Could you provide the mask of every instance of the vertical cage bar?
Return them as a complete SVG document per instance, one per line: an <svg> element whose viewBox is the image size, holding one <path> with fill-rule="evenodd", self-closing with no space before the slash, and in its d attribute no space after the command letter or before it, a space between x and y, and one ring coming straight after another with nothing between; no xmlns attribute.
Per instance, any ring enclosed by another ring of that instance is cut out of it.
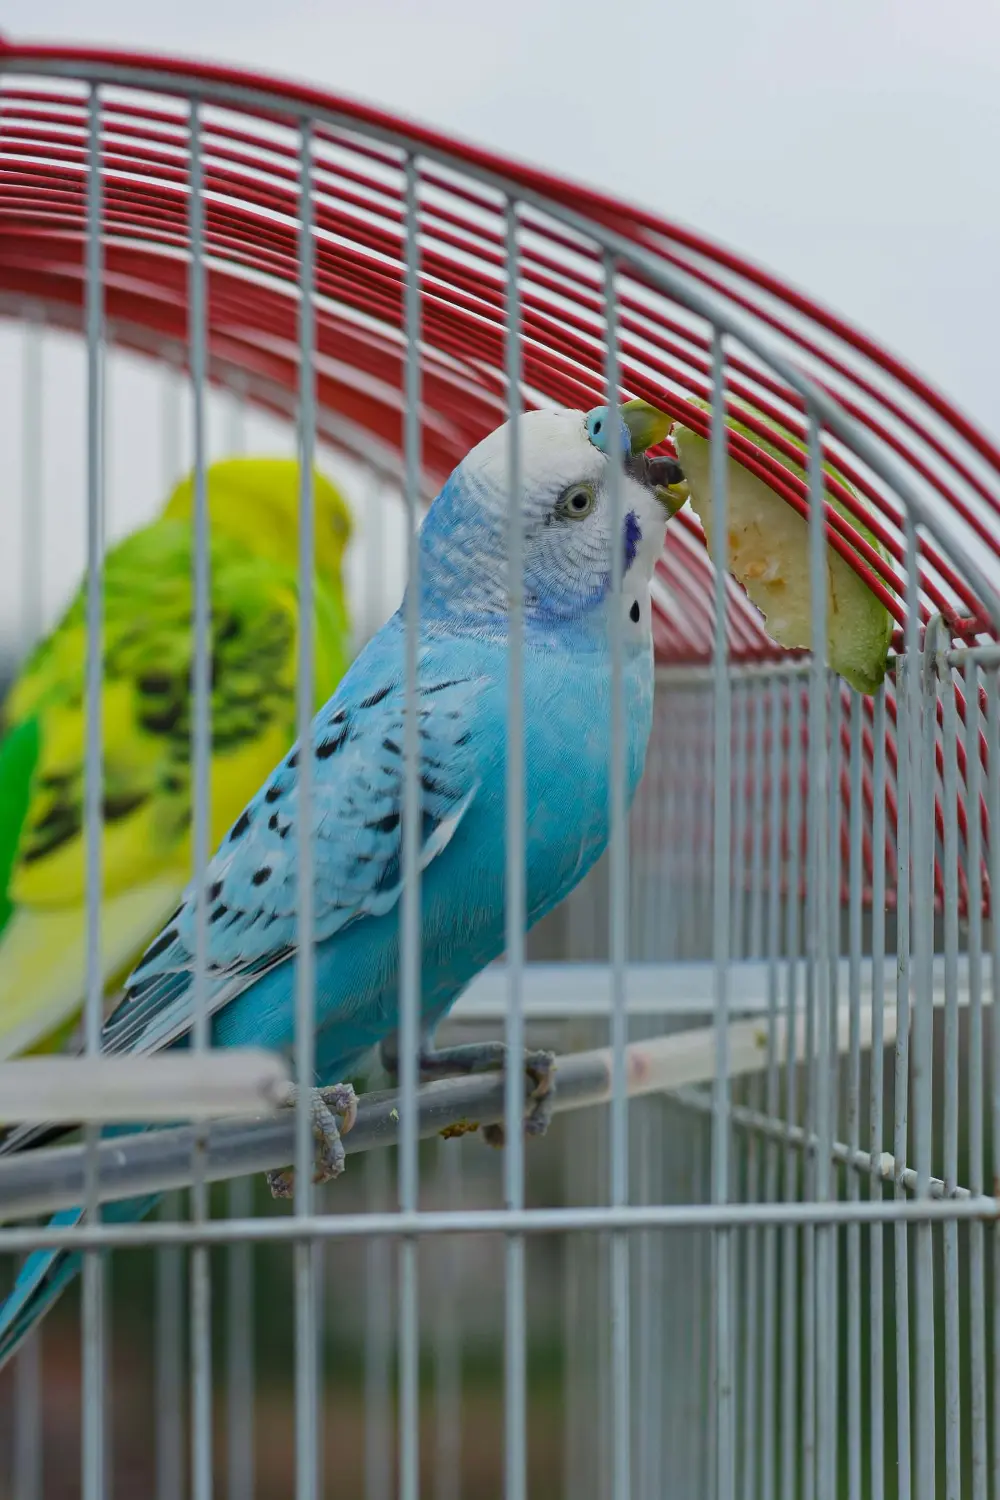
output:
<svg viewBox="0 0 1000 1500"><path fill-rule="evenodd" d="M44 619L44 480L43 457L44 415L43 376L44 342L42 313L34 311L24 324L21 379L22 387L21 459L22 523L21 548L21 631L20 654L25 657L41 635ZM19 1488L18 1494L27 1496L28 1492Z"/></svg>
<svg viewBox="0 0 1000 1500"><path fill-rule="evenodd" d="M800 1287L802 1331L802 1387L801 1410L802 1436L802 1500L815 1500L816 1494L818 1461L817 1442L817 1386L819 1375L817 1345L817 1323L822 1314L817 1302L816 1227L808 1224L801 1228L801 1280ZM805 1066L806 1079L805 1130L810 1138L816 1138L815 1102L816 1051L814 990L807 976ZM802 1164L804 1195L811 1200L816 1196L816 1181L821 1169L817 1151L809 1153Z"/></svg>
<svg viewBox="0 0 1000 1500"><path fill-rule="evenodd" d="M462 1310L458 1293L461 1248L454 1237L442 1237L436 1249L435 1259L438 1263L436 1298L434 1362L436 1439L434 1500L461 1500L462 1476L462 1355L461 1324ZM462 1144L439 1138L437 1145L438 1169L443 1185L448 1209L454 1211L461 1209L462 1191Z"/></svg>
<svg viewBox="0 0 1000 1500"><path fill-rule="evenodd" d="M229 1500L252 1500L255 1488L254 1417L255 1387L254 1288L254 1242L247 1240L230 1243L226 1252L228 1269L226 1326L227 1398L227 1475ZM247 427L246 393L242 383L232 387L226 407L225 447L228 453L242 456L246 451ZM232 1179L227 1186L227 1214L232 1219L249 1219L254 1213L254 1180L245 1176Z"/></svg>
<svg viewBox="0 0 1000 1500"><path fill-rule="evenodd" d="M635 1352L637 1370L646 1376L636 1384L636 1409L634 1414L632 1463L636 1500L646 1500L659 1493L658 1463L667 1424L661 1389L652 1391L654 1377L660 1373L663 1361L658 1336L661 1325L659 1300L653 1301L656 1247L653 1235L645 1231L636 1236L633 1284L637 1294L630 1309L630 1343ZM640 1203L657 1202L651 1129L652 1114L644 1100L633 1115L636 1146L636 1190ZM636 1317L637 1305L646 1311L646 1318Z"/></svg>
<svg viewBox="0 0 1000 1500"><path fill-rule="evenodd" d="M208 501L206 476L207 446L206 386L207 382L207 297L204 258L205 212L200 103L191 100L189 127L189 335L194 463L194 640L192 749L194 796L193 838L195 897L195 950L192 1049L205 1051L210 1044L207 986L208 940L205 877L209 856L211 725L211 616ZM210 1261L207 1247L197 1246L191 1252L192 1474L193 1500L212 1500L212 1398ZM208 1216L208 1197L204 1171L204 1139L195 1148L193 1167L192 1214L196 1221Z"/></svg>
<svg viewBox="0 0 1000 1500"><path fill-rule="evenodd" d="M700 786L700 798L695 814L694 842L698 884L693 910L693 957L701 958L712 953L713 929L713 908L712 894L714 846L714 808L715 788L710 769L714 764L708 741L712 731L709 725L699 713L698 722L703 737L700 742L696 741L697 775Z"/></svg>
<svg viewBox="0 0 1000 1500"><path fill-rule="evenodd" d="M313 134L310 120L300 121L299 188L299 370L298 413L299 501L297 717L298 761L298 887L295 1040L296 1077L295 1214L307 1218L314 1207L311 1089L315 1086L315 998L312 721L314 692L314 586L315 552L313 472L316 438L313 189ZM317 1304L318 1246L304 1239L295 1245L296 1372L295 1376L296 1500L317 1500L319 1489L318 1418L319 1364Z"/></svg>
<svg viewBox="0 0 1000 1500"><path fill-rule="evenodd" d="M765 815L766 713L770 678L759 678L752 699L754 706L753 811L751 843L751 893L749 955L758 960L765 956L765 910L764 891Z"/></svg>
<svg viewBox="0 0 1000 1500"><path fill-rule="evenodd" d="M886 688L884 682L875 694L872 716L873 757L872 766L872 1023L869 1104L870 1127L869 1148L873 1166L869 1186L869 1197L880 1201L884 1194L877 1166L883 1147L884 1115L884 997L885 975L886 844ZM885 1489L885 1417L884 1320L885 1297L883 1225L872 1223L869 1228L870 1462L870 1488L872 1500L882 1500Z"/></svg>
<svg viewBox="0 0 1000 1500"><path fill-rule="evenodd" d="M815 1126L817 1139L815 1187L817 1201L828 1202L832 1191L832 1087L833 1057L830 1046L829 860L828 775L835 760L828 743L828 676L826 666L827 611L826 528L821 431L815 410L808 408L808 457L811 625L812 654L809 683L810 794L808 830L809 879L807 886L807 962L810 969L815 1020L816 1071ZM830 1315L834 1288L835 1229L822 1225L813 1234L815 1283L812 1289L815 1324L816 1492L820 1500L835 1500L835 1434L833 1423L836 1372L833 1323Z"/></svg>
<svg viewBox="0 0 1000 1500"><path fill-rule="evenodd" d="M714 1231L708 1235L708 1249L711 1269L707 1300L708 1308L707 1345L706 1355L708 1412L705 1427L706 1446L705 1460L706 1492L711 1497L718 1497L718 1477L719 1457L717 1435L718 1425L718 1403L716 1399L718 1366L716 1353L717 1337L717 1262ZM711 1175L711 1143L709 1149L709 1172Z"/></svg>
<svg viewBox="0 0 1000 1500"><path fill-rule="evenodd" d="M561 1262L561 1335L565 1352L565 1368L562 1439L562 1500L574 1500L586 1494L585 1450L590 1414L586 1409L588 1392L584 1371L589 1333L594 1329L581 1313L582 1289L592 1245L589 1238L567 1235L561 1238L560 1250ZM563 1137L560 1167L567 1203L578 1204L589 1184L588 1178L593 1169L590 1159L583 1156L572 1134L568 1132Z"/></svg>
<svg viewBox="0 0 1000 1500"><path fill-rule="evenodd" d="M935 623L928 622L923 663L919 653L919 569L916 526L908 510L905 519L907 586L907 654L911 664L910 686L911 730L909 741L911 819L914 995L912 1056L914 1157L919 1199L930 1196L932 1137L933 998L932 981L934 822L934 747L936 724L937 681L931 639ZM916 1500L933 1500L935 1492L934 1306L933 1230L929 1222L915 1225L916 1361Z"/></svg>
<svg viewBox="0 0 1000 1500"><path fill-rule="evenodd" d="M624 550L622 546L623 501L622 455L618 440L619 358L618 306L615 259L609 253L604 264L606 336L605 363L609 431L614 434L607 456L611 527L612 610L610 636L611 655L609 805L610 947L612 982L611 1008L612 1094L610 1109L610 1201L613 1208L626 1205L628 1198L628 1159L629 1127L625 1059L628 1032L626 982L628 931L628 842L624 676ZM627 1235L619 1230L611 1235L612 1436L613 1500L631 1500L631 1460L630 1249Z"/></svg>
<svg viewBox="0 0 1000 1500"><path fill-rule="evenodd" d="M710 1406L712 1393L712 1370L710 1356L714 1333L711 1323L711 1301L709 1281L705 1268L711 1269L711 1238L707 1235L699 1234L691 1237L691 1264L697 1267L696 1291L694 1316L687 1321L690 1340L691 1397L685 1403L689 1417L687 1474L693 1478L687 1493L715 1495L712 1477L713 1420ZM706 1183L711 1177L711 1131L703 1129L696 1133L689 1190L690 1201L696 1201L704 1196ZM700 1416L708 1408L708 1421Z"/></svg>
<svg viewBox="0 0 1000 1500"><path fill-rule="evenodd" d="M715 573L715 623L713 665L714 752L713 925L714 1008L716 1039L712 1131L712 1202L728 1202L730 1162L730 1095L728 1050L731 824L731 711L727 637L728 517L727 435L725 416L725 352L722 331L712 328L712 397L710 431L710 459L713 519L712 561ZM713 1407L716 1426L716 1500L735 1500L735 1441L731 1277L733 1231L725 1229L713 1232L715 1282Z"/></svg>
<svg viewBox="0 0 1000 1500"><path fill-rule="evenodd" d="M806 855L804 902L805 1036L803 1122L807 1134L817 1140L817 1151L808 1153L803 1162L804 1196L815 1199L824 1165L819 1149L819 1083L820 1061L817 1025L818 988L817 971L821 966L817 960L814 928L816 906L820 898L811 872L816 857L816 820L812 809L819 798L825 800L826 768L821 779L807 774L805 815ZM802 1258L801 1287L803 1352L802 1357L802 1396L803 1500L815 1500L818 1475L817 1419L818 1409L817 1387L821 1376L818 1354L818 1322L823 1313L817 1302L817 1228L806 1224L801 1231ZM809 763L815 754L813 685L815 666L815 650L807 681L806 728Z"/></svg>
<svg viewBox="0 0 1000 1500"><path fill-rule="evenodd" d="M829 706L829 756L827 826L827 968L829 977L826 1001L829 1068L828 1146L830 1151L827 1168L830 1196L836 1199L839 1187L838 1173L832 1153L834 1140L838 1137L839 1113L844 1082L839 1047L842 864L841 857L842 785L844 775L849 776L849 764L846 768L843 740L845 708L840 679L828 670ZM826 1233L829 1250L826 1271L830 1279L830 1292L825 1309L829 1355L826 1379L830 1405L826 1419L830 1436L826 1485L838 1497L840 1448L838 1440L841 1396L841 1369L840 1338L841 1316L840 1229L827 1225Z"/></svg>
<svg viewBox="0 0 1000 1500"><path fill-rule="evenodd" d="M982 955L983 929L982 824L981 820L982 770L980 740L982 721L979 700L980 675L978 665L970 658L964 669L967 828L966 865L968 880L968 1073L969 1185L972 1195L982 1194L985 1186L984 1143L984 1048ZM972 1500L987 1500L988 1473L985 1264L984 1259L985 1226L977 1220L969 1225L970 1405L972 1452Z"/></svg>
<svg viewBox="0 0 1000 1500"><path fill-rule="evenodd" d="M506 206L506 254L507 260L505 350L508 421L508 681L505 834L506 844L505 885L506 956L509 982L506 1028L504 1196L507 1209L519 1210L524 1204L524 1072L523 969L525 957L526 899L525 874L524 571L524 543L520 472L521 355L517 203L510 200ZM527 1492L525 1246L522 1235L507 1235L505 1242L505 1293L504 1390L505 1444L504 1491L507 1500L524 1500Z"/></svg>
<svg viewBox="0 0 1000 1500"><path fill-rule="evenodd" d="M748 736L751 684L736 682L731 689L731 711L734 763L733 777L734 797L731 860L731 923L730 954L732 959L737 961L745 956L746 924L745 902L746 894L746 867L745 850L747 827Z"/></svg>
<svg viewBox="0 0 1000 1500"><path fill-rule="evenodd" d="M789 851L786 908L786 1037L796 1035L801 938L800 924L802 781L802 693L799 679L793 675L788 680L789 708L789 790L788 807ZM798 1373L798 1278L799 1244L798 1231L789 1225L782 1232L782 1408L781 1412L782 1500L796 1500L799 1490L800 1451L797 1436L800 1409ZM785 1065L785 1112L789 1125L795 1125L798 1075L794 1048L787 1047ZM790 1141L785 1147L783 1191L786 1202L797 1197L800 1164L796 1147Z"/></svg>
<svg viewBox="0 0 1000 1500"><path fill-rule="evenodd" d="M255 1490L254 1433L255 1371L253 1241L233 1242L227 1249L228 1274L227 1289L227 1468L229 1500L251 1500ZM227 1196L229 1217L237 1219L251 1218L254 1211L253 1179L243 1176L230 1182Z"/></svg>
<svg viewBox="0 0 1000 1500"><path fill-rule="evenodd" d="M682 784L688 787L689 795L681 799L678 833L678 842L683 849L689 852L691 863L688 879L682 879L678 860L673 861L673 890L677 892L679 911L677 959L688 957L688 947L694 928L694 913L697 887L696 840L696 826L698 765L694 748L695 726L688 692L682 688L678 690L680 726L679 731L678 774Z"/></svg>
<svg viewBox="0 0 1000 1500"><path fill-rule="evenodd" d="M420 312L418 224L418 167L410 154L405 160L405 212L406 268L404 303L406 347L404 428L408 574L405 607L404 787L402 824L403 866L399 1065L401 1133L399 1152L399 1198L402 1211L415 1212L418 1206L418 1140L416 1126L416 1102L420 1024L420 980L421 946L419 867L420 828L418 710L418 655L420 620L418 523L421 428L420 415ZM417 1242L411 1237L400 1242L400 1500L419 1500L419 1347Z"/></svg>
<svg viewBox="0 0 1000 1500"><path fill-rule="evenodd" d="M103 977L101 943L103 759L102 713L105 436L104 415L105 371L102 232L101 100L98 86L91 86L88 99L87 136L85 325L87 349L87 511L85 803L87 977L84 1016L85 1047L88 1055L100 1053L103 1018ZM102 1500L107 1491L105 1390L106 1380L104 1269L100 1252L84 1253L82 1306L83 1374L83 1419L82 1456L84 1500ZM100 1219L96 1184L98 1128L87 1129L88 1155L87 1218Z"/></svg>
<svg viewBox="0 0 1000 1500"><path fill-rule="evenodd" d="M745 1281L746 1324L744 1341L743 1398L743 1500L753 1500L758 1491L760 1443L761 1387L766 1358L762 1345L770 1335L766 1325L761 1336L762 1282L766 1264L764 1249L766 1231L755 1227L747 1231ZM769 686L767 678L753 678L745 685L745 737L748 744L752 738L752 798L749 932L746 948L748 957L760 958L763 948L765 710ZM751 1132L747 1141L747 1200L753 1202L760 1200L765 1164L762 1159L766 1149L756 1132ZM763 1105L763 1078L758 1072L748 1080L748 1105L758 1111ZM741 910L746 897L742 887L738 887Z"/></svg>
<svg viewBox="0 0 1000 1500"><path fill-rule="evenodd" d="M365 1261L364 1412L365 1500L391 1500L393 1493L392 1462L391 1366L392 1354L392 1246L386 1236L374 1235L367 1241ZM368 1212L386 1211L389 1197L389 1169L387 1152L371 1151L365 1157L365 1193Z"/></svg>
<svg viewBox="0 0 1000 1500"><path fill-rule="evenodd" d="M851 694L849 786L850 790L849 827L849 1019L847 1099L847 1141L853 1154L860 1150L861 1043L860 1038L861 1000L863 847L862 840L864 699L857 693ZM862 1390L861 1315L861 1225L854 1223L847 1226L847 1464L848 1500L862 1500ZM853 1203L860 1199L860 1180L853 1166L847 1170L847 1199Z"/></svg>
<svg viewBox="0 0 1000 1500"><path fill-rule="evenodd" d="M989 883L991 906L991 1028L990 1093L991 1139L995 1176L1000 1175L1000 1007L1000 922L997 918L996 905L1000 889L1000 708L1000 681L995 669L986 672L986 708L988 755L986 764L989 843ZM992 1371L993 1404L992 1491L993 1500L1000 1495L1000 1224L992 1229L993 1284Z"/></svg>
<svg viewBox="0 0 1000 1500"><path fill-rule="evenodd" d="M31 309L24 321L21 375L22 405L21 438L21 583L19 656L24 660L40 637L44 619L43 596L44 587L43 360L43 322L41 310ZM19 1500L40 1500L42 1489L42 1332L40 1328L18 1353L15 1370L14 1428L14 1486Z"/></svg>
<svg viewBox="0 0 1000 1500"><path fill-rule="evenodd" d="M909 674L916 669L908 653L896 661L897 817L897 915L896 996L897 1025L894 1058L894 1118L893 1151L896 1164L894 1196L901 1200L907 1196L902 1175L907 1158L909 1101L910 1005L910 783L909 735L916 732L909 710ZM896 1406L896 1477L898 1500L910 1500L912 1489L911 1439L909 1265L907 1223L901 1221L894 1226L895 1356Z"/></svg>
<svg viewBox="0 0 1000 1500"><path fill-rule="evenodd" d="M664 1336L666 1301L664 1280L665 1260L664 1236L647 1231L639 1240L638 1294L634 1311L637 1318L637 1368L642 1373L637 1392L640 1424L637 1484L639 1500L661 1500L665 1483L664 1462L669 1426L677 1413L678 1400L667 1401L664 1379L668 1356ZM662 1100L643 1100L638 1109L638 1140L640 1189L644 1203L662 1202L664 1175Z"/></svg>
<svg viewBox="0 0 1000 1500"><path fill-rule="evenodd" d="M155 1345L156 1357L155 1392L156 1500L181 1500L183 1489L183 1410L184 1256L180 1247L162 1246L156 1252L156 1278ZM164 496L170 493L180 473L182 448L182 392L174 355L167 363L161 375L160 406L160 478ZM182 1216L184 1197L179 1191L164 1195L159 1212L162 1222L177 1222ZM243 1496L233 1496L231 1500L244 1500Z"/></svg>
<svg viewBox="0 0 1000 1500"><path fill-rule="evenodd" d="M759 1372L761 1347L760 1326L760 1230L754 1226L744 1232L744 1319L742 1389L742 1438L740 1443L743 1500L754 1500L756 1489L759 1418ZM747 1158L746 1179L746 1202L757 1202L759 1197L759 1161L760 1143L756 1132L750 1132L744 1141ZM754 1090L748 1101L751 1108L759 1108L755 1087L757 1080L754 1076L749 1082Z"/></svg>
<svg viewBox="0 0 1000 1500"><path fill-rule="evenodd" d="M944 964L945 1006L944 1029L943 1174L946 1194L953 1193L958 1183L959 1116L959 1034L958 977L959 913L958 774L957 763L958 721L953 674L943 651L929 665L935 681L940 679L943 702L943 764ZM952 1221L943 1225L943 1264L945 1368L945 1500L958 1500L961 1484L959 1251L958 1224Z"/></svg>
<svg viewBox="0 0 1000 1500"><path fill-rule="evenodd" d="M205 1050L210 1044L207 999L207 904L201 887L209 856L211 723L210 649L211 617L208 502L206 473L207 461L207 299L204 254L205 217L200 105L193 100L190 108L189 293L189 327L194 469L194 637L193 699L194 841L196 892L196 931L195 998L192 1039L195 1050ZM197 1180L195 1198L199 1196Z"/></svg>
<svg viewBox="0 0 1000 1500"><path fill-rule="evenodd" d="M777 1044L779 989L779 955L781 911L781 837L784 803L781 793L782 762L782 728L784 721L783 679L776 673L767 680L768 721L770 732L768 763L767 829L767 913L766 936L767 978L767 1026L765 1108L770 1119L778 1119L780 1105L780 1080ZM761 1497L765 1500L777 1495L776 1441L778 1426L777 1361L778 1318L778 1231L772 1223L764 1228L763 1324L764 1330L761 1407ZM778 1201L780 1156L777 1142L769 1139L766 1145L764 1198L768 1204Z"/></svg>
<svg viewBox="0 0 1000 1500"><path fill-rule="evenodd" d="M181 1500L183 1492L183 1417L182 1413L184 1270L182 1251L176 1247L160 1247L156 1253L155 1373L156 1449L156 1500ZM171 1193L163 1200L160 1217L165 1222L176 1222L181 1216L182 1199L180 1193ZM231 1500L244 1500L243 1495L231 1495Z"/></svg>

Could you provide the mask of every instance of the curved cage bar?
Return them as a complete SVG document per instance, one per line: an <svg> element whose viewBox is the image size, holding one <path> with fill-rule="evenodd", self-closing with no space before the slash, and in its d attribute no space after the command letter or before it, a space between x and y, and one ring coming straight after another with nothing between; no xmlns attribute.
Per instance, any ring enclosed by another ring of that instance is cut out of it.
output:
<svg viewBox="0 0 1000 1500"><path fill-rule="evenodd" d="M710 397L710 325L694 309L702 292L718 318L753 330L755 348L729 350L726 366L727 407L774 445L783 443L769 422L802 440L805 381L812 381L876 447L876 469L846 441L827 438L825 452L856 492L827 476L829 542L892 611L900 650L907 607L900 476L935 525L919 532L920 624L939 613L956 648L995 646L1000 612L1000 456L994 444L918 376L837 319L727 251L665 221L334 99L216 69L175 69L162 61L8 47L0 112L0 298L14 315L31 302L52 326L81 329L83 316L87 105L81 85L60 81L69 72L104 86L99 106L106 335L116 346L186 367L190 169L186 97L202 100L209 380L278 415L291 415L298 386L297 119L313 120L316 247L316 381L319 435L397 480L402 473L404 217L403 161L407 149L420 153L421 487L429 498L460 458L505 416L506 195L519 198L518 304L523 328L523 404L590 406L604 390L604 244L617 247L618 360L622 394L646 398L707 435L707 416L690 401ZM709 664L714 630L714 574L698 519L686 507L670 527L654 600L656 657L669 666ZM785 663L738 584L729 579L728 655L739 666ZM740 433L729 435L730 453L805 516L805 481ZM890 901L895 889L895 694L889 685L886 722L890 780L885 866ZM967 780L962 746L958 792L962 845L961 900L967 901ZM851 527L859 496L884 558ZM866 804L865 883L870 894L873 862L869 800ZM801 373L799 389L768 367L768 355ZM989 911L988 843L980 882ZM870 722L865 734L867 787L873 753ZM956 706L965 720L963 684L955 678ZM944 818L939 787L936 825L941 840ZM845 791L841 837L850 824ZM935 890L944 898L939 860Z"/></svg>
<svg viewBox="0 0 1000 1500"><path fill-rule="evenodd" d="M931 1497L938 1467L950 1494L1000 1500L1000 1463L985 1413L1000 1391L988 1367L987 1190L999 1135L1000 1053L983 998L1000 998L1000 935L990 900L1000 873L1000 448L919 376L847 324L736 255L660 217L321 91L171 59L0 42L0 313L29 329L80 336L89 354L89 578L99 573L100 343L193 391L196 491L204 489L209 400L221 395L296 437L300 457L322 444L372 481L362 512L367 579L386 572L389 547L412 583L418 516L460 459L515 411L643 398L726 454L808 523L811 582L823 579L825 546L850 566L892 618L889 674L871 697L851 689L808 651L777 648L744 590L712 561L732 546L724 527L711 550L691 508L672 516L651 590L658 691L646 770L629 819L612 789L610 852L527 940L516 916L507 924L507 962L479 976L447 1025L464 1042L502 1014L512 1050L534 1036L566 1053L564 1110L601 1103L539 1145L539 1207L526 1206L526 1158L511 1150L494 1169L449 1139L428 1173L417 1135L463 1135L477 1110L517 1131L518 1080L416 1096L420 866L405 832L418 786L415 716L400 719L407 794L380 831L401 834L400 1095L363 1104L355 1142L365 1170L316 1204L308 1173L311 1117L296 1107L296 1215L266 1217L244 1181L231 1184L226 1224L209 1224L208 1182L287 1152L291 1130L228 1124L101 1150L133 1187L151 1161L165 1187L193 1178L191 1224L149 1225L58 1227L45 1242L84 1246L85 1500L102 1495L100 1265L93 1246L191 1247L193 1495L212 1494L210 1244L228 1243L229 1476L233 1500L253 1495L251 1242L293 1252L297 1495L318 1500L319 1293L364 1350L365 1460L369 1500L390 1500L393 1335L399 1335L400 1496L418 1500L421 1338L433 1338L437 1494L458 1497L463 1340L484 1327L503 1347L505 1493L524 1500L529 1442L574 1499ZM158 1500L181 1500L181 1262L158 1261ZM0 1164L0 1201L21 1213L97 1190L90 1145ZM527 1349L556 1329L563 1407L529 1427ZM207 860L208 730L193 740L196 887ZM296 980L296 1067L315 1073L310 958ZM207 723L214 666L201 628L192 684ZM91 968L86 1033L99 1051L102 974ZM207 889L198 896L196 994L208 949ZM507 882L525 860L516 811L507 824ZM0 1250L21 1252L35 1231L0 1228ZM525 767L511 751L507 794L524 799ZM19 1473L29 1474L38 1429L26 1418ZM196 619L208 619L204 561L196 573ZM398 1241L399 1307L390 1306L391 1240ZM195 1051L208 1045L210 1016L196 1003ZM316 661L299 641L298 682L311 683ZM379 1150L398 1144L398 1195ZM408 711L417 680L416 644L406 658ZM299 580L316 559L302 527ZM320 1279L319 1243L343 1274ZM207 500L195 493L196 524L207 538ZM23 1410L38 1396L25 1361ZM100 584L87 594L98 637ZM828 608L812 599L813 641ZM295 722L309 728L307 686Z"/></svg>

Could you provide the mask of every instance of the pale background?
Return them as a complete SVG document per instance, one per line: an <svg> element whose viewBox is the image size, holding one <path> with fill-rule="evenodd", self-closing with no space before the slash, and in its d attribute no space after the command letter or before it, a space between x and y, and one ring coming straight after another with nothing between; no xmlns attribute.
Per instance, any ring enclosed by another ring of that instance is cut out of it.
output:
<svg viewBox="0 0 1000 1500"><path fill-rule="evenodd" d="M630 0L607 9L586 0L507 0L492 8L456 0L6 0L0 25L11 34L154 48L245 64L310 79L649 205L734 247L821 300L907 359L994 432L1000 432L1000 393L994 371L1000 316L995 290L1000 234L997 163L1000 140L1000 4L993 0L713 0ZM421 1280L421 1316L442 1326L448 1308L466 1359L461 1425L467 1498L496 1496L501 1471L499 1246L467 1238L452 1260L438 1247ZM83 558L83 368L79 349L63 341L46 350L46 436L42 500L45 613L50 619L79 577ZM112 1417L117 1494L153 1494L150 1260L120 1255L113 1264L117 1298ZM671 1381L668 1436L675 1452L700 1443L707 1407L697 1349L708 1324L707 1244L682 1236L683 1249L655 1271L666 1320L648 1319L651 1370ZM112 369L109 506L112 537L151 515L172 475L170 445L162 443L163 379L132 361ZM291 1349L287 1255L257 1252L256 1334L261 1385L253 1414L260 1497L288 1496L292 1460ZM356 1376L363 1298L360 1242L328 1251L327 1339L335 1338L323 1422L336 1494L360 1494L364 1383ZM13 646L25 605L21 525L19 334L0 329L0 657ZM75 1306L69 1297L50 1322L45 1351L45 1459L49 1498L75 1500L79 1449ZM533 1347L556 1347L565 1286L586 1309L603 1304L593 1240L567 1238L565 1262L542 1240L529 1247L532 1306ZM641 1150L667 1152L648 1193L668 1202L703 1194L707 1138L698 1119L665 1102ZM586 1383L600 1366L602 1320L594 1317L567 1343L569 1429L586 1483L569 1474L574 1495L600 1481L601 1432L571 1375ZM605 1168L598 1116L589 1113L567 1178L560 1126L531 1155L533 1192L584 1196ZM559 1495L563 1392L543 1367L531 1376L532 1493ZM473 1141L441 1152L441 1167L463 1172L462 1201L469 1206L500 1201L499 1158ZM397 600L401 580L398 548L374 581L357 550L352 592L362 634ZM391 1170L383 1154L372 1154L364 1172L351 1169L336 1189L339 1206L359 1208L373 1172ZM365 527L393 502L370 506L359 476L339 465ZM288 444L287 434L254 421L247 435L254 449ZM421 1447L425 1467L435 1460L434 1407L424 1399ZM228 445L227 412L213 403L212 451ZM445 1176L422 1170L428 1206L441 1206ZM0 1400L0 1459L9 1450L12 1402ZM217 1311L226 1307L226 1267L215 1262ZM680 939L664 920L662 941L680 954ZM693 909L697 896L689 859L684 882ZM585 1032L565 1045L591 1045Z"/></svg>
<svg viewBox="0 0 1000 1500"><path fill-rule="evenodd" d="M705 0L685 6L642 0L607 10L590 0L510 0L489 9L466 0L358 0L351 5L302 0L176 0L164 7L124 0L7 0L1 24L10 36L76 40L164 50L244 64L305 78L640 201L743 252L821 300L907 359L994 432L1000 429L1000 394L995 372L1000 316L995 284L1000 245L997 163L1000 141L1000 7L992 0L965 0L945 11L939 0L753 0ZM54 350L45 357L48 417L43 491L45 618L53 616L80 575L83 557L82 363L70 350ZM164 494L160 378L120 365L112 377L109 517L112 537L149 516ZM22 615L19 353L18 339L0 329L0 439L4 546L0 551L0 639L11 644ZM362 634L396 604L401 577L395 553L376 596L365 585L359 551L354 587ZM280 435L253 423L250 445L275 448ZM368 506L356 476L344 471L358 509ZM216 414L213 449L226 445L224 418Z"/></svg>

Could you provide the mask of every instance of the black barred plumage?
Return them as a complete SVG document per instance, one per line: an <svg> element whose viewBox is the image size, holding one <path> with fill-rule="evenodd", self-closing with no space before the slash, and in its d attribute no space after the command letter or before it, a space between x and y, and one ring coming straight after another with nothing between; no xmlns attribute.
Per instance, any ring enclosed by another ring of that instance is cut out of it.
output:
<svg viewBox="0 0 1000 1500"><path fill-rule="evenodd" d="M313 732L314 755L334 729L342 743L339 759L321 758L312 785L317 818L316 879L317 938L366 914L388 910L398 897L401 880L401 801L404 769L401 752L390 753L390 765L370 750L403 743L403 688L397 677L386 686L317 716ZM209 921L210 1007L230 998L265 973L296 941L297 860L294 845L284 846L296 827L299 749L294 747L234 824L206 874L206 890L217 903L218 919ZM451 725L468 720L468 705L480 688L475 679L432 678L420 691L421 716L426 728L418 775L424 804L421 814L422 841L427 857L450 832L474 792L455 768L452 747L457 737L469 743L468 731L456 736ZM178 979L193 973L193 894L169 943L152 960L163 976L158 991L146 959L135 971L122 1004L107 1026L106 1046L142 1048L143 1026L151 1025L150 1037L162 1046L165 1036L183 1034L191 1019L175 1011ZM259 819L255 812L275 802L278 787L287 816L275 810ZM338 813L325 818L321 812L327 796L335 797ZM332 842L323 840L323 828L340 830ZM439 771L444 762L453 767L447 779Z"/></svg>

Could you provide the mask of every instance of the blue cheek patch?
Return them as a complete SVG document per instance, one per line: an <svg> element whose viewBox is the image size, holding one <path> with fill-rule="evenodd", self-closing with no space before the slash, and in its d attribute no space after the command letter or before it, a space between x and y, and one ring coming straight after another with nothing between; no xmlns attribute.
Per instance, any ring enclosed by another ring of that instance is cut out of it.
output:
<svg viewBox="0 0 1000 1500"><path fill-rule="evenodd" d="M627 458L631 452L631 437L628 427L616 408L612 417L607 406L593 408L586 416L586 428L589 441L602 453L609 454L609 443L614 427L617 426L619 432L622 457Z"/></svg>
<svg viewBox="0 0 1000 1500"><path fill-rule="evenodd" d="M634 511L629 511L625 518L624 533L624 572L628 571L634 562L638 547L642 539L642 531L637 517Z"/></svg>

